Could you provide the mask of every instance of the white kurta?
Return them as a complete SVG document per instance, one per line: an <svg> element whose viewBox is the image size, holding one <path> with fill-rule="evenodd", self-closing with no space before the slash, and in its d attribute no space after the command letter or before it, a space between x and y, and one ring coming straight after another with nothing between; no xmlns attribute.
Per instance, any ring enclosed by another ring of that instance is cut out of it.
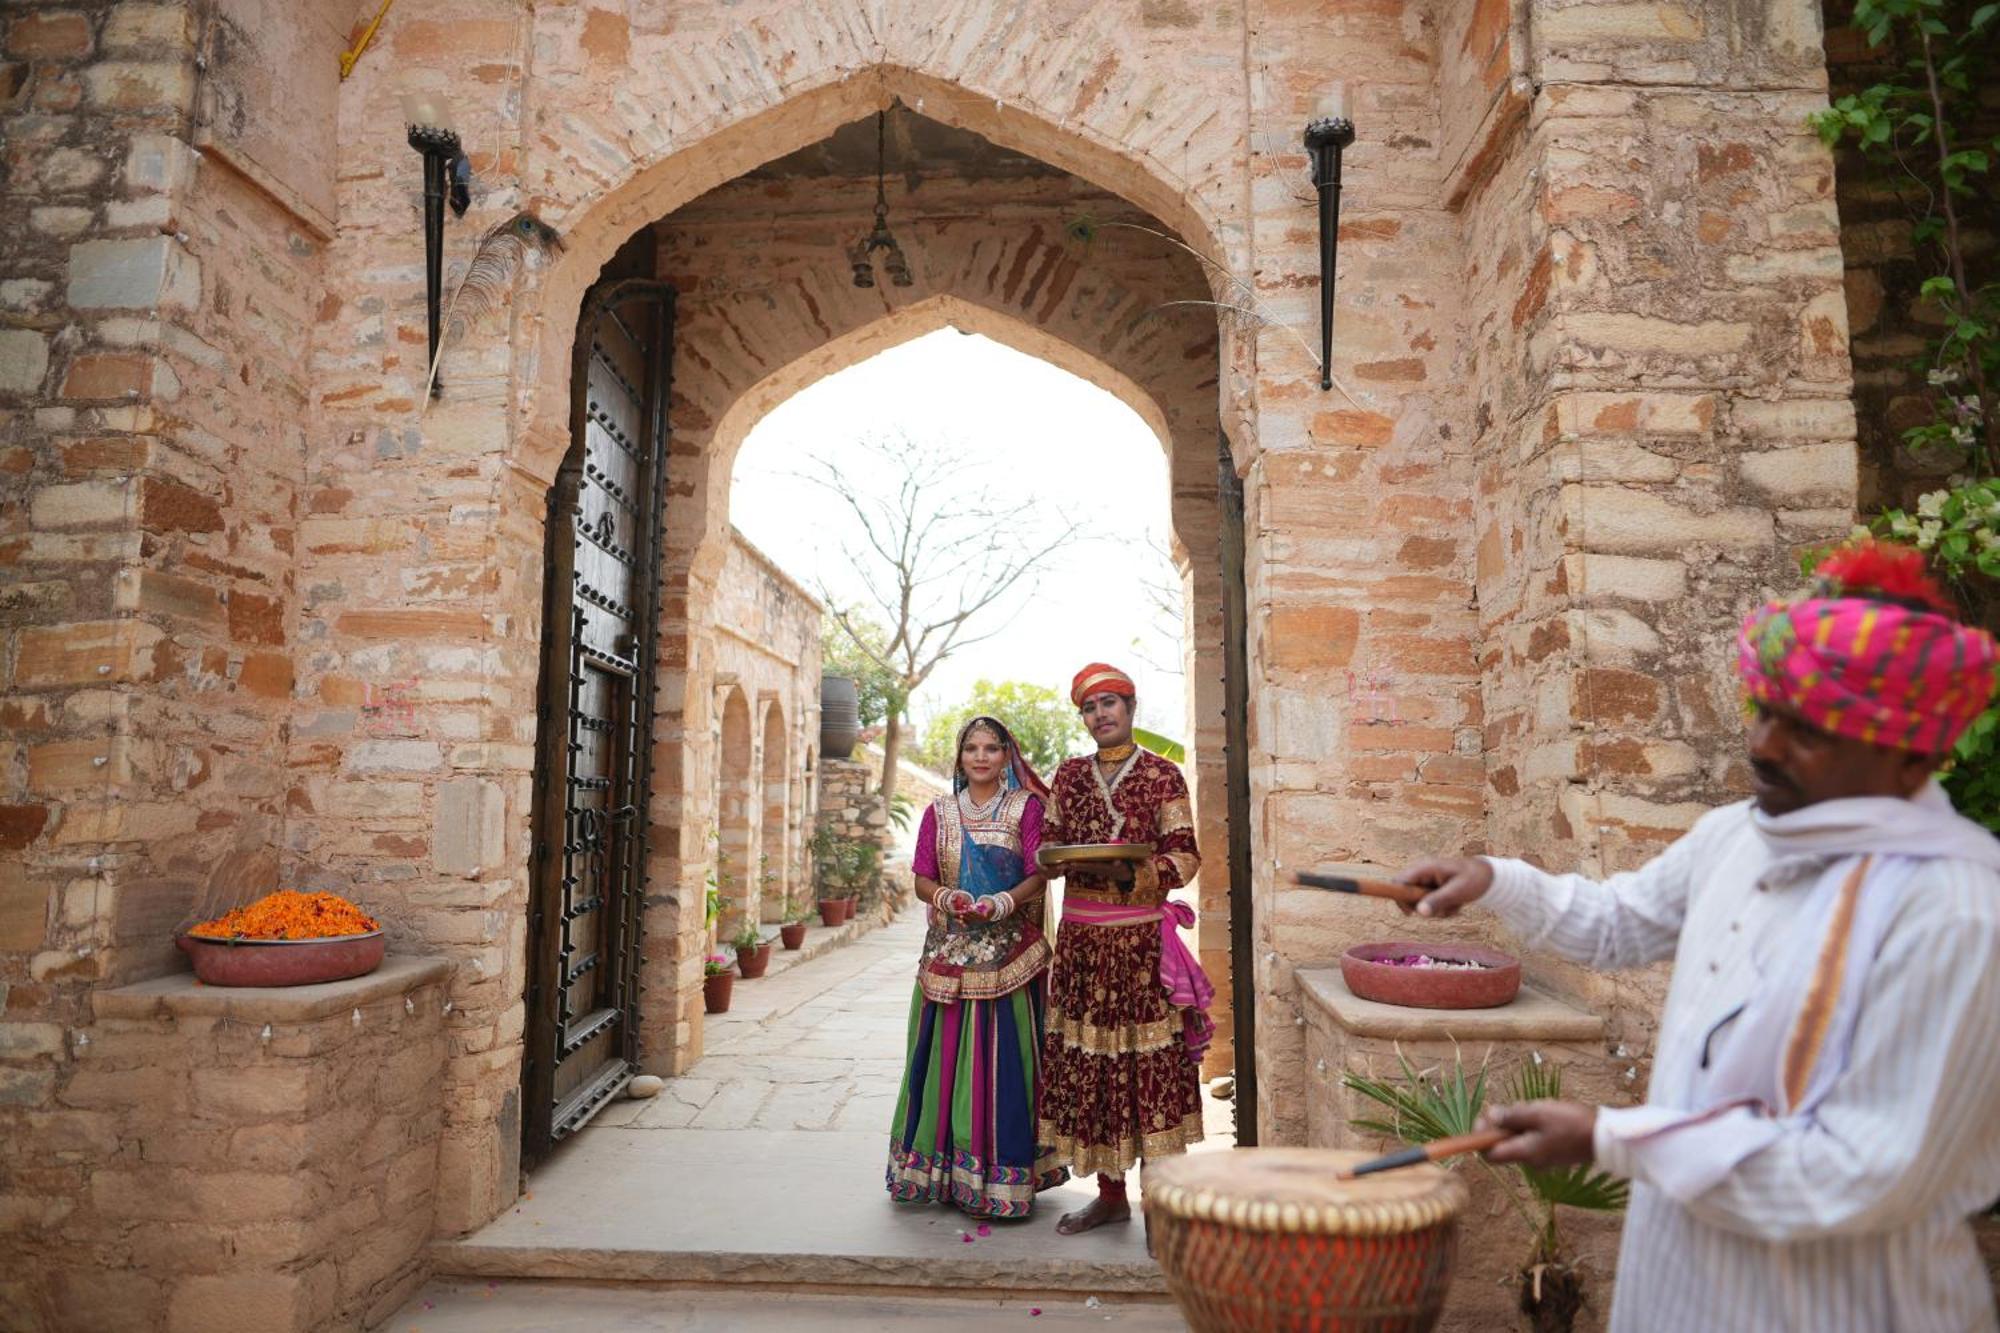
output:
<svg viewBox="0 0 2000 1333"><path fill-rule="evenodd" d="M1994 1298L1967 1219L2000 1199L2000 873L1965 861L1933 859L1920 864L1868 973L1848 1068L1807 1122L1740 1164L1714 1188L1683 1204L1649 1184L1641 1158L1602 1131L1596 1138L1600 1166L1633 1179L1610 1326L1617 1333L1645 1330L1798 1330L1816 1333L1993 1329ZM1716 810L1648 866L1601 883L1494 857L1495 883L1482 900L1529 944L1604 970L1676 960L1657 1043L1648 1104L1692 1111L1692 1086L1710 1033L1750 994L1760 953L1782 934L1830 857L1772 857L1743 803Z"/></svg>

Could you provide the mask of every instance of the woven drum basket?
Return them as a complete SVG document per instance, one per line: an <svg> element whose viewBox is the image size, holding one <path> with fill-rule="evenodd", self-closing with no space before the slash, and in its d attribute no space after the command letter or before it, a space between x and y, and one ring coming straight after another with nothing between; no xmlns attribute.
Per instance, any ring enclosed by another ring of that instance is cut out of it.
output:
<svg viewBox="0 0 2000 1333"><path fill-rule="evenodd" d="M1466 1186L1441 1167L1422 1165L1348 1181L1336 1180L1338 1170L1368 1158L1369 1153L1275 1147L1194 1154L1146 1166L1143 1204L1150 1244L1183 1316L1198 1333L1238 1333L1251 1330L1423 1331L1434 1327L1442 1311L1455 1254L1458 1218L1467 1200Z"/></svg>

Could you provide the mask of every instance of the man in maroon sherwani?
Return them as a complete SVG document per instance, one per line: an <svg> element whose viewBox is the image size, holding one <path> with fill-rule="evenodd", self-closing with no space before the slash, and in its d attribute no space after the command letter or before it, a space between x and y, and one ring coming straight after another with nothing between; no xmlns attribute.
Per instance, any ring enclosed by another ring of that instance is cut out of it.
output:
<svg viewBox="0 0 2000 1333"><path fill-rule="evenodd" d="M1198 1063L1213 1029L1205 1011L1213 990L1174 929L1194 923L1193 911L1166 894L1187 885L1200 865L1188 786L1175 764L1132 743L1135 685L1122 671L1094 663L1076 675L1071 696L1099 748L1094 756L1065 760L1053 778L1043 844L1151 843L1151 855L1133 862L1044 863L1051 876L1064 876L1063 912L1051 978L1040 1115L1040 1139L1077 1174L1098 1173L1099 1198L1059 1220L1058 1230L1068 1235L1131 1217L1123 1172L1137 1162L1178 1154L1203 1137Z"/></svg>

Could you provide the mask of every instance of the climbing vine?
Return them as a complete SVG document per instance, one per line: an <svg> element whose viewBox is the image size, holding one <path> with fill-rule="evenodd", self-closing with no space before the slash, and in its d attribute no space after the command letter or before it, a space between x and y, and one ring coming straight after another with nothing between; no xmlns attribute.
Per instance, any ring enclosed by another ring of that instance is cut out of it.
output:
<svg viewBox="0 0 2000 1333"><path fill-rule="evenodd" d="M1890 70L1880 82L1836 100L1810 122L1828 147L1853 146L1910 208L1918 260L1929 270L1919 289L1919 319L1934 330L1921 360L1926 417L1901 435L1912 453L1941 457L1960 471L1947 487L1922 496L1913 510L1889 509L1866 520L1867 531L1917 546L1954 589L1971 617L1991 627L2000 619L2000 417L1994 396L2000 388L2000 282L1994 281L1992 235L2000 135L1991 134L1992 112L1981 104L2000 45L2000 2L1971 3L1966 0L1854 0L1850 23ZM1985 712L1959 743L1944 782L1961 811L2000 832L2000 704Z"/></svg>

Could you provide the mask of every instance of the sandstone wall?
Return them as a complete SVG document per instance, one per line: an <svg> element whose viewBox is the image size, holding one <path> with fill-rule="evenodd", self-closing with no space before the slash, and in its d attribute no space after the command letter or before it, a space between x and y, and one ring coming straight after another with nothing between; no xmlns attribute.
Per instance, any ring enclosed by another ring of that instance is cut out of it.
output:
<svg viewBox="0 0 2000 1333"><path fill-rule="evenodd" d="M110 1327L95 1316L152 1309L131 1299L166 1270L105 1281L71 1266L111 1232L92 1166L138 1150L169 1105L134 1094L113 1111L89 1101L92 1063L66 1034L88 1034L91 990L175 968L174 928L276 886L288 803L283 757L296 662L295 534L311 395L310 331L323 290L324 219L311 222L281 205L230 142L217 143L215 89L229 68L221 15L181 4L11 5L0 17L0 107L5 117L5 227L0 230L0 598L5 608L5 768L0 778L0 1177L6 1178L5 1248L19 1256L17 1232L45 1227L28 1268L9 1264L7 1306L62 1325ZM333 151L332 77L292 89L299 152ZM332 61L338 35L314 13L287 11L271 20L317 59ZM119 1228L129 1231L146 1204L128 1191ZM148 1091L165 1070L140 1070L134 1079Z"/></svg>

